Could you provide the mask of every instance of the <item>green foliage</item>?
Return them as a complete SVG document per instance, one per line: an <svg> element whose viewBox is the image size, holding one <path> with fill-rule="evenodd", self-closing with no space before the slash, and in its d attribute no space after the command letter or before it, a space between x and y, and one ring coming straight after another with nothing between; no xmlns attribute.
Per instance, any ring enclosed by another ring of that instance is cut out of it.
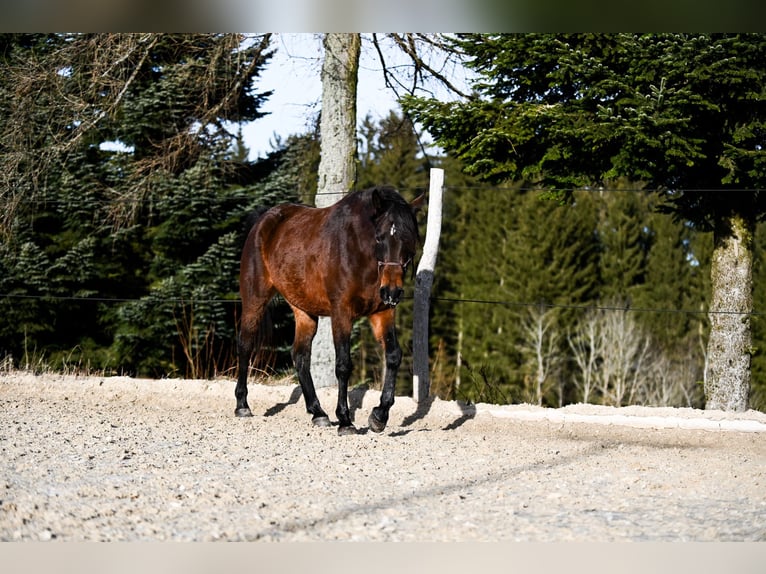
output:
<svg viewBox="0 0 766 574"><path fill-rule="evenodd" d="M523 361L520 350L521 320L529 304L568 305L581 304L590 301L596 289L598 246L594 232L596 211L588 195L579 196L577 204L560 209L549 202L542 202L537 194L508 187L504 189L476 188L458 191L460 229L456 231L461 241L445 246L440 258L459 262L459 272L450 280L449 290L434 295L477 302L460 305L455 317L463 344L459 351L471 380L486 381L486 377L475 377L482 364L489 364L505 393L519 401L524 385ZM470 385L462 383L458 396L472 400L478 399ZM561 320L565 321L572 314L563 312Z"/></svg>
<svg viewBox="0 0 766 574"><path fill-rule="evenodd" d="M645 256L648 251L648 240L649 228L646 223L648 214L646 198L644 194L627 192L629 193L608 193L601 197L601 208L599 214L599 240L603 247L600 265L602 282L604 286L601 290L601 298L605 300L626 299L631 303L633 299L633 291L643 283L647 263Z"/></svg>
<svg viewBox="0 0 766 574"><path fill-rule="evenodd" d="M119 308L119 326L115 335L115 353L122 369L156 376L186 374L185 367L195 376L213 376L216 368L231 362L231 347L236 335L234 321L234 303L236 299L239 254L241 247L241 236L234 231L223 235L198 259L180 268L174 275L161 280L152 287L150 294L137 301L124 304ZM213 359L204 373L193 372L199 366L184 353L197 353L207 345L206 359Z"/></svg>
<svg viewBox="0 0 766 574"><path fill-rule="evenodd" d="M170 374L193 376L213 376L231 368L236 360L235 349L238 293L239 259L247 229L243 225L247 214L257 207L298 200L296 180L303 141L297 138L291 140L294 145L277 151L268 158L272 171L261 181L246 188L230 187L210 175L216 171L207 162L163 183L169 189L158 188L159 198L151 203L150 222L143 232L153 257L148 263L149 293L139 300L121 305L117 319L119 326L115 334L114 352L122 368L155 376ZM281 337L272 341L282 356L277 359L283 367L289 360L283 333L284 324L290 322L289 310L283 306L274 309L272 322Z"/></svg>
<svg viewBox="0 0 766 574"><path fill-rule="evenodd" d="M762 133L759 117L757 43L751 36L488 36L461 38L483 79L475 87L481 98L460 105L410 99L406 105L452 155L424 157L411 122L393 113L376 123L368 118L361 132L358 188L389 182L411 199L428 187L428 166L446 168L444 218L431 305L432 388L443 397L496 403L534 400L535 357L525 328L532 310L548 311L556 353L541 387L542 404L555 405L582 400L569 339L594 305L631 307L625 314L651 347L646 359L687 390L700 381L713 241L701 231L705 218L683 219L724 205L719 198L672 192L662 195L631 191L638 187L666 185L658 177L684 165L684 178L701 177L705 157L727 158L707 169L728 186L758 181L761 157L751 149ZM246 216L255 206L291 201L314 202L319 147L315 134L290 137L265 159L250 164L242 140L223 131L224 121L256 118L261 97L250 80L239 104L227 97L240 77L256 78L258 65L241 75L249 60L221 60L221 36L157 36L156 51L141 51L155 38L148 34L125 61L138 71L116 107L61 155L48 155L45 171L28 157L3 172L3 240L0 245L0 328L0 360L10 355L17 365L41 356L53 366L75 365L150 376L214 376L233 367L238 307L238 266ZM21 110L9 79L0 79L0 113L4 122L29 121L18 128L36 145L62 148L55 131L75 124L43 89L34 106ZM6 63L45 63L83 36L2 36L0 55ZM271 307L272 338L259 365L267 369L291 369L292 316L279 298ZM355 384L376 384L383 358L365 320L355 326ZM713 112L715 89L733 98L735 84L749 99L742 110L727 108L738 123L727 145L716 149L707 139L725 135ZM753 407L764 409L766 331L761 316L753 316ZM410 393L412 301L408 298L397 311L400 341L406 353L396 393ZM73 99L88 81L87 49L56 85ZM543 200L537 186L573 187L603 181L608 191L575 191L563 205ZM762 224L756 233L755 285L764 283L764 234ZM738 46L752 70L741 70L737 58L712 58ZM685 81L674 59L683 56L699 63ZM697 127L692 115L707 110L712 124ZM107 140L131 145L119 152L101 148ZM518 180L493 187L477 184L475 176L492 181ZM664 203L680 217L672 220L656 211ZM762 311L763 290L755 289L755 309ZM3 131L4 150L19 142ZM696 404L693 392L673 404ZM718 87L708 74L727 73Z"/></svg>
<svg viewBox="0 0 766 574"><path fill-rule="evenodd" d="M448 237L441 248L439 274L446 275L434 290L434 322L445 345L432 344L442 362L462 366L456 374L457 388L443 387L442 397L478 401L502 396L510 402L530 401L539 362L528 329L531 310L545 311L546 332L547 373L541 396L544 404L557 405L583 399L574 383L576 370L568 338L589 316L588 309L595 305L630 308L630 319L652 342L652 366L664 361L674 365L682 388L691 388L701 375L700 341L705 328L704 316L678 312L703 307L707 292L701 279L709 272L709 257L697 245L700 239L694 229L651 211L653 196L632 191L576 192L571 203L561 207L540 199L540 194L512 187L498 188L473 188L447 190L460 209L452 211ZM648 366L644 374L647 381L653 376ZM686 400L677 393L674 400Z"/></svg>
<svg viewBox="0 0 766 574"><path fill-rule="evenodd" d="M278 178L279 167L296 159L286 147L258 164L250 165L223 122L254 120L267 93L256 94L253 81L268 59L262 44L245 45L234 35L100 35L26 36L7 37L2 53L11 72L0 81L0 109L3 115L2 143L16 152L4 157L31 158L38 153L45 161L25 160L2 164L5 181L2 196L8 218L0 256L2 270L0 309L0 354L13 356L17 364L30 348L55 365L61 358L107 370L157 376L172 374L212 375L230 365L235 336L238 265L246 215L257 205L297 199L295 186ZM25 80L27 88L38 87L42 96L30 102L28 91L8 89L13 78ZM48 137L18 137L31 127ZM102 144L118 141L124 148L112 152ZM49 99L43 87L53 89L60 99Z"/></svg>
<svg viewBox="0 0 766 574"><path fill-rule="evenodd" d="M715 232L715 249L724 249L722 239L732 234L732 220L740 220L749 234L766 215L764 127L766 112L766 38L762 34L467 34L455 40L477 74L474 97L462 102L443 103L427 98L407 97L403 107L449 152L465 162L467 172L490 182L521 181L524 185L546 190L549 196L572 200L575 189L607 187L619 181L632 181L640 188L656 190L662 201L659 208L675 215L677 223ZM652 227L642 228L634 215L619 221L622 211L611 215L613 226L600 230L613 260L604 258L605 292L648 301L662 293L651 285L681 270L694 270L691 285L702 285L684 234L676 231L676 260L666 256L649 258L646 243L654 240ZM747 381L747 372L732 372L733 359L711 354L710 374L728 372L730 381ZM663 336L665 341L678 332L689 346L694 322L700 338L708 328L703 321L684 321ZM738 286L745 312L750 310L750 283ZM749 339L749 322L731 323L742 341ZM665 293L676 302L688 300L686 287ZM731 356L743 357L753 350L738 347L730 350ZM710 284L716 295L726 289L724 284ZM693 307L705 310L704 298L695 299ZM725 296L711 297L717 308ZM742 395L731 383L731 394ZM649 275L656 281L649 284L643 275ZM712 335L723 337L718 328Z"/></svg>
<svg viewBox="0 0 766 574"><path fill-rule="evenodd" d="M766 214L766 199L762 192L766 162L763 145L766 96L766 38L760 34L523 34L463 35L458 42L479 77L474 86L479 97L466 102L443 103L431 99L409 98L404 104L409 113L427 129L443 147L464 161L469 172L489 181L519 180L550 189L570 190L589 185L603 185L622 177L656 189L687 190L669 196L669 207L683 218L703 225L727 210ZM749 194L709 193L711 189L724 187L752 189Z"/></svg>
<svg viewBox="0 0 766 574"><path fill-rule="evenodd" d="M412 122L392 111L386 118L381 119L376 125L369 116L365 118L360 129L359 172L357 188L363 189L382 184L392 185L401 190L424 191L428 186L428 161L422 154L415 129Z"/></svg>

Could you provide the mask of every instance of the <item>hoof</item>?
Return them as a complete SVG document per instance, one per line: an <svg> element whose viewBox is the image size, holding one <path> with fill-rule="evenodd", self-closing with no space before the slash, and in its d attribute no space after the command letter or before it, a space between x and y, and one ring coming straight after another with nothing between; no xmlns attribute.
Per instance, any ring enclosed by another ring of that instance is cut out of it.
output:
<svg viewBox="0 0 766 574"><path fill-rule="evenodd" d="M368 419L368 423L370 430L376 433L382 433L386 426L387 420L382 422L378 419L373 411L370 415Z"/></svg>
<svg viewBox="0 0 766 574"><path fill-rule="evenodd" d="M347 425L349 426L339 426L338 431L338 435L341 436L345 436L354 435L358 433L357 429L352 425Z"/></svg>
<svg viewBox="0 0 766 574"><path fill-rule="evenodd" d="M252 417L253 415L249 407L245 407L243 408L239 408L235 410L235 416L238 417L242 418L247 417Z"/></svg>
<svg viewBox="0 0 766 574"><path fill-rule="evenodd" d="M329 417L325 416L314 416L312 420L313 425L319 427L327 427L332 426Z"/></svg>

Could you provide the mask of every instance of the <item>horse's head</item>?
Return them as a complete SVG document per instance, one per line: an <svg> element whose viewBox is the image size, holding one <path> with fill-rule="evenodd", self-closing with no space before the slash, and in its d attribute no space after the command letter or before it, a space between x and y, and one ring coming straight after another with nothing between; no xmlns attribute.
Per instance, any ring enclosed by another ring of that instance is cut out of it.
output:
<svg viewBox="0 0 766 574"><path fill-rule="evenodd" d="M416 215L424 201L424 194L408 204L392 187L380 187L373 190L372 201L375 208L375 253L378 269L380 296L385 304L393 307L398 304L403 293L403 279L407 270L413 263L419 239Z"/></svg>

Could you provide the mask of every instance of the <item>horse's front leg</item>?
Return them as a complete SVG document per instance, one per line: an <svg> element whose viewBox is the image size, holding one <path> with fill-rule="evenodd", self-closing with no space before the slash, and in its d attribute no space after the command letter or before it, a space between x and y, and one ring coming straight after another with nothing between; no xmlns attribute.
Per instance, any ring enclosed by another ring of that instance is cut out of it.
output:
<svg viewBox="0 0 766 574"><path fill-rule="evenodd" d="M351 326L349 322L334 317L332 322L334 343L336 356L335 371L338 384L338 396L336 414L339 422L338 435L344 435L356 434L357 430L351 422L348 400L348 385L352 371L351 348L350 342Z"/></svg>
<svg viewBox="0 0 766 574"><path fill-rule="evenodd" d="M330 419L322 408L318 399L310 370L312 342L317 330L317 319L296 307L292 307L295 319L295 336L292 351L292 356L306 405L307 412L312 415L312 421L314 425L323 427L330 426Z"/></svg>
<svg viewBox="0 0 766 574"><path fill-rule="evenodd" d="M371 316L370 320L375 337L382 346L385 354L385 367L383 388L379 405L373 409L368 419L369 428L376 433L382 432L387 425L390 409L394 403L395 384L402 358L402 352L397 339L395 328L395 310L392 308Z"/></svg>

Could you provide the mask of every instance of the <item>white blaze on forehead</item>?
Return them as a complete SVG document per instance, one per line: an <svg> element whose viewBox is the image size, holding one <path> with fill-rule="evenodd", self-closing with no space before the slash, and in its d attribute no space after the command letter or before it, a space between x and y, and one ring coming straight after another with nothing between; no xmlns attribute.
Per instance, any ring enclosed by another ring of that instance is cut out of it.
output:
<svg viewBox="0 0 766 574"><path fill-rule="evenodd" d="M390 230L390 235L393 236L396 234L396 228L395 224L392 224L392 226Z"/></svg>

